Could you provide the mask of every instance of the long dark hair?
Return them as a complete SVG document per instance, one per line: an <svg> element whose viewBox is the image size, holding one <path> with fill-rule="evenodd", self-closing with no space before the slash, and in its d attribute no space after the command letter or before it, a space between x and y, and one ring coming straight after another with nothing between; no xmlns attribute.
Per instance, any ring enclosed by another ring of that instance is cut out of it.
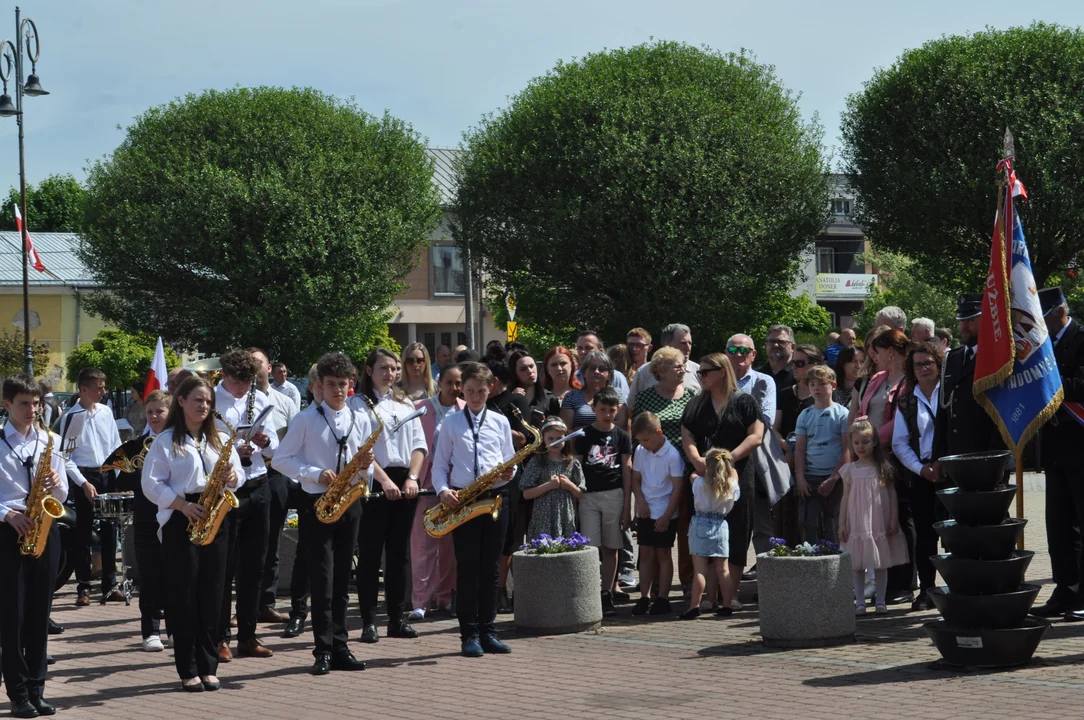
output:
<svg viewBox="0 0 1084 720"><path fill-rule="evenodd" d="M917 354L927 354L931 356L936 363L938 376L940 376L944 360L944 356L940 347L928 341L912 344L907 353L905 364L906 382L908 387L912 388L917 386L918 382L914 366L914 356Z"/></svg>
<svg viewBox="0 0 1084 720"><path fill-rule="evenodd" d="M400 362L399 356L384 348L375 348L368 354L365 364L365 372L360 372L360 392L376 404L380 399L376 393L372 378L371 371L377 361L382 357L390 359L395 362ZM406 404L410 404L402 390L399 386L393 383L391 388L394 400Z"/></svg>
<svg viewBox="0 0 1084 720"><path fill-rule="evenodd" d="M217 451L221 451L223 446L218 430L215 424L215 391L208 381L197 375L193 375L183 380L177 391L176 398L187 401L195 390L201 387L208 389L211 399L211 409L200 428L200 435L207 440L210 447ZM165 426L165 430L173 430L172 440L175 452L179 452L184 446L186 437L191 437L185 419L183 409L180 402L173 402L170 407ZM199 438L192 437L194 441L198 442Z"/></svg>
<svg viewBox="0 0 1084 720"><path fill-rule="evenodd" d="M511 383L511 388L523 387L526 390L519 379L517 370L518 362L525 357L529 357L534 358L525 350L515 350L507 356L507 365L512 374ZM536 400L544 397L545 393L544 378L546 371L538 366L536 360L536 380L534 386L535 396Z"/></svg>

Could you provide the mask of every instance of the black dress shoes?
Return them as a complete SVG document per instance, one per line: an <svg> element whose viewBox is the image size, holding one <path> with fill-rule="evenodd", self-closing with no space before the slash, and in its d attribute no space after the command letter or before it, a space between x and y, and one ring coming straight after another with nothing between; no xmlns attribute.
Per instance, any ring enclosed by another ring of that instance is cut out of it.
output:
<svg viewBox="0 0 1084 720"><path fill-rule="evenodd" d="M414 639L419 637L419 633L414 628L404 621L393 621L389 623L387 630L387 636L394 638Z"/></svg>
<svg viewBox="0 0 1084 720"><path fill-rule="evenodd" d="M30 702L36 709L40 716L51 716L56 714L56 709L50 704L40 698L31 698Z"/></svg>
<svg viewBox="0 0 1084 720"><path fill-rule="evenodd" d="M461 650L461 654L466 657L480 657L484 656L485 652L482 646L478 635L472 635L462 641Z"/></svg>
<svg viewBox="0 0 1084 720"><path fill-rule="evenodd" d="M331 657L330 653L321 653L316 655L315 663L311 671L313 675L326 675L330 673L331 667Z"/></svg>
<svg viewBox="0 0 1084 720"><path fill-rule="evenodd" d="M16 718L35 718L41 716L35 705L28 700L12 701L11 712L12 716Z"/></svg>
<svg viewBox="0 0 1084 720"><path fill-rule="evenodd" d="M1074 606L1070 604L1051 597L1048 601L1041 605L1031 608L1030 614L1040 617L1049 618L1070 613L1074 611Z"/></svg>
<svg viewBox="0 0 1084 720"><path fill-rule="evenodd" d="M887 599L885 604L889 605L908 604L914 602L914 594L911 592L900 592Z"/></svg>
<svg viewBox="0 0 1084 720"><path fill-rule="evenodd" d="M499 640L495 634L491 633L482 633L480 640L480 644L484 652L488 653L503 654L507 654L512 652L511 648Z"/></svg>
<svg viewBox="0 0 1084 720"><path fill-rule="evenodd" d="M331 669L335 670L352 671L366 670L366 664L362 661L356 659L349 650L344 649L335 652L332 657L330 665Z"/></svg>
<svg viewBox="0 0 1084 720"><path fill-rule="evenodd" d="M285 638L293 638L301 635L303 631L305 622L303 618L291 618L288 622L284 631L283 636Z"/></svg>
<svg viewBox="0 0 1084 720"><path fill-rule="evenodd" d="M922 611L934 609L934 603L925 590L920 590L917 598L911 603L911 611Z"/></svg>
<svg viewBox="0 0 1084 720"><path fill-rule="evenodd" d="M47 653L47 665L51 665L55 664L56 661L55 657L50 654Z"/></svg>
<svg viewBox="0 0 1084 720"><path fill-rule="evenodd" d="M370 644L377 643L379 638L375 624L370 623L365 625L362 634L360 638L361 642Z"/></svg>
<svg viewBox="0 0 1084 720"><path fill-rule="evenodd" d="M65 628L61 625L57 623L50 618L48 621L48 634L51 635L60 634L64 632Z"/></svg>
<svg viewBox="0 0 1084 720"><path fill-rule="evenodd" d="M1064 614L1063 619L1067 622L1080 622L1084 621L1084 610L1077 610L1073 611L1069 611Z"/></svg>

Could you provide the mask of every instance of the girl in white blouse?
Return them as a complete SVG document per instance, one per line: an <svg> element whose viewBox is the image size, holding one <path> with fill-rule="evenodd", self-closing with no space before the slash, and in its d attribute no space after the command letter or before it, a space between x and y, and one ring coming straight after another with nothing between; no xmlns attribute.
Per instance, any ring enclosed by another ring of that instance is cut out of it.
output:
<svg viewBox="0 0 1084 720"><path fill-rule="evenodd" d="M155 438L145 460L141 482L145 495L159 507L158 519L162 543L167 595L167 610L174 641L175 664L185 691L217 690L221 684L216 676L218 660L218 624L221 611L228 548L225 533L218 533L210 544L201 547L190 542L188 535L189 524L206 518L205 508L197 502L222 452L229 451L231 466L225 485L234 489L244 474L237 451L227 446L229 437L216 429L213 413L214 397L210 383L194 375L182 383L167 418L165 430Z"/></svg>

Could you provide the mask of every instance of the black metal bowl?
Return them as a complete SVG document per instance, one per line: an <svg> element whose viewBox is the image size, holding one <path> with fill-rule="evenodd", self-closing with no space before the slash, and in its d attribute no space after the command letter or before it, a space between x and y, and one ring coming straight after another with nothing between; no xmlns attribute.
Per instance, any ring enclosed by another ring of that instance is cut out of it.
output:
<svg viewBox="0 0 1084 720"><path fill-rule="evenodd" d="M955 593L975 595L1012 592L1023 583L1025 572L1034 555L1034 551L1013 551L1009 558L1001 560L981 560L969 559L950 554L933 555L930 559L951 590Z"/></svg>
<svg viewBox="0 0 1084 720"><path fill-rule="evenodd" d="M940 613L948 624L962 628L1002 628L1019 626L1027 615L1040 589L1038 585L1024 584L1012 592L983 595L966 595L952 591L945 587L933 587L927 592Z"/></svg>
<svg viewBox="0 0 1084 720"><path fill-rule="evenodd" d="M939 619L924 623L924 627L945 661L949 664L968 667L1007 667L1025 664L1030 660L1049 625L1047 621L1029 615L1018 628L974 629L956 628Z"/></svg>
<svg viewBox="0 0 1084 720"><path fill-rule="evenodd" d="M953 554L965 558L987 560L1003 560L1009 558L1016 547L1017 540L1027 522L1027 519L1007 519L997 525L977 526L963 525L954 520L935 522L934 527L947 550Z"/></svg>
<svg viewBox="0 0 1084 720"><path fill-rule="evenodd" d="M1008 509L1015 497L1017 486L1011 485L1005 488L984 492L969 491L958 488L950 488L937 491L937 496L957 522L964 525L996 525L1006 518Z"/></svg>
<svg viewBox="0 0 1084 720"><path fill-rule="evenodd" d="M1004 474L1012 455L1008 451L987 451L942 457L939 462L952 481L965 490L982 491L991 491L1004 481Z"/></svg>

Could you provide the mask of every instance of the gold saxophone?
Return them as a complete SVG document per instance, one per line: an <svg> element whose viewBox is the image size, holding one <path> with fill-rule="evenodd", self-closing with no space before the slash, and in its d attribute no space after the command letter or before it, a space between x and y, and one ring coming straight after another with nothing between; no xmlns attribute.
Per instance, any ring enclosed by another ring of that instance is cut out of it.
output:
<svg viewBox="0 0 1084 720"><path fill-rule="evenodd" d="M493 486L499 476L534 453L542 442L541 434L530 424L523 422L518 408L511 408L512 413L526 430L533 435L533 440L515 453L513 457L475 479L469 486L458 491L459 503L453 510L440 503L425 513L423 522L426 533L433 538L443 537L461 525L477 517L488 514L495 520L499 517L502 505L502 496L480 499L478 498Z"/></svg>
<svg viewBox="0 0 1084 720"><path fill-rule="evenodd" d="M212 471L208 476L206 485L197 502L205 508L206 514L205 519L191 523L189 530L189 538L192 543L199 546L209 545L214 539L228 511L238 506L238 499L226 486L226 478L231 468L231 454L238 435L238 430L231 425L216 411L215 415L230 431L230 438L223 447Z"/></svg>
<svg viewBox="0 0 1084 720"><path fill-rule="evenodd" d="M364 478L355 484L350 483L361 471L361 461L363 454L371 450L384 428L380 414L374 410L372 413L376 420L376 427L351 459L336 476L324 492L315 502L316 517L323 523L332 524L339 520L352 504L360 498L369 495L369 484ZM369 409L373 411L373 404L369 397L364 397Z"/></svg>
<svg viewBox="0 0 1084 720"><path fill-rule="evenodd" d="M41 414L37 416L38 421L47 433L49 438L46 446L40 457L32 484L29 490L26 503L26 513L33 523L33 529L20 540L20 553L38 559L44 551L53 521L63 515L63 505L44 487L51 470L51 463L55 436L44 425Z"/></svg>

